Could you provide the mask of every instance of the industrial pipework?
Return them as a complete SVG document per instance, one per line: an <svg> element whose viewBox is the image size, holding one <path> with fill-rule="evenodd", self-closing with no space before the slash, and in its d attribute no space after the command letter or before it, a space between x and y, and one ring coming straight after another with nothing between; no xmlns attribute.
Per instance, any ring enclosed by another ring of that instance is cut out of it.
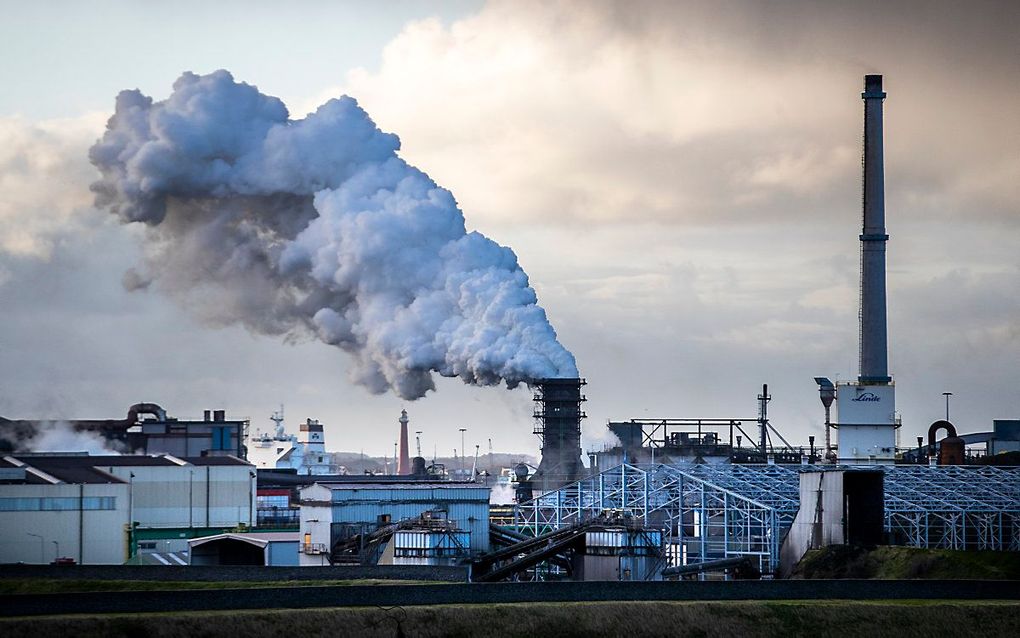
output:
<svg viewBox="0 0 1020 638"><path fill-rule="evenodd" d="M887 350L886 267L886 243L889 238L885 226L883 144L883 104L886 94L882 89L882 75L866 75L863 96L865 107L863 166L863 218L861 242L860 339L860 371L859 382L863 384L887 384L892 381L888 373Z"/></svg>

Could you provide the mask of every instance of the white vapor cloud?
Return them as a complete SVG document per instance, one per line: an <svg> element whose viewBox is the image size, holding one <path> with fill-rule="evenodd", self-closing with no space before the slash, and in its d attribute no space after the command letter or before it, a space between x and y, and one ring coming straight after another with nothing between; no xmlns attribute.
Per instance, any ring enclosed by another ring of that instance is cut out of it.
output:
<svg viewBox="0 0 1020 638"><path fill-rule="evenodd" d="M104 137L91 148L90 157L103 176L93 184L97 206L108 209L126 222L143 222L149 226L144 269L127 273L124 284L133 290L153 284L199 314L223 323L239 323L257 332L298 336L311 333L355 356L352 379L375 393L391 390L404 399L416 399L435 388L433 373L479 385L518 384L546 377L577 376L574 356L559 343L514 252L467 228L453 195L396 155L400 142L395 135L380 131L352 97L329 100L303 119L291 120L284 104L220 70L206 76L184 73L168 100L157 102L137 91L122 91Z"/></svg>

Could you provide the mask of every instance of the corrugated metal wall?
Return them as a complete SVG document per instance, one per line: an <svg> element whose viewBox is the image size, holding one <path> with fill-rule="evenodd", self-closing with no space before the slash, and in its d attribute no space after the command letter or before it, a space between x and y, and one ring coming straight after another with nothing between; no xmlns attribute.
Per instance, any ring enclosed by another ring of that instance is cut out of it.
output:
<svg viewBox="0 0 1020 638"><path fill-rule="evenodd" d="M333 523L376 523L380 516L388 515L393 522L418 517L424 512L437 509L447 512L447 518L455 522L460 529L470 533L470 548L477 551L488 551L489 547L489 488L473 486L423 486L406 487L384 486L332 486Z"/></svg>

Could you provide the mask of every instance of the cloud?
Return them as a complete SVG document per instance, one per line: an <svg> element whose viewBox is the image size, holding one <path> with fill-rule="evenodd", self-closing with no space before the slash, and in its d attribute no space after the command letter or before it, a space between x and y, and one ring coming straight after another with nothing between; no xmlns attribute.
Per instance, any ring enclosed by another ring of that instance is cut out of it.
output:
<svg viewBox="0 0 1020 638"><path fill-rule="evenodd" d="M810 214L832 216L834 200L853 208L858 198L861 75L877 70L887 74L889 123L897 128L887 141L892 198L922 194L943 205L933 212L910 208L904 214L972 214L1002 220L1020 205L1013 140L1020 138L1020 124L1010 108L1020 99L1020 86L1003 82L1020 50L1007 25L1020 27L1019 12L991 2L979 8L951 3L873 3L874 15L866 7L804 2L711 2L577 3L496 2L448 27L435 19L412 23L386 48L379 71L357 70L329 94L355 94L385 128L402 131L405 155L452 188L477 224L490 225L540 220L544 223L760 223Z"/></svg>
<svg viewBox="0 0 1020 638"><path fill-rule="evenodd" d="M88 186L96 174L86 159L87 148L101 132L103 118L101 114L87 114L77 118L49 120L34 122L22 117L0 118L0 211L0 252L19 257L48 258L54 248L54 238L75 221L75 214L92 207Z"/></svg>

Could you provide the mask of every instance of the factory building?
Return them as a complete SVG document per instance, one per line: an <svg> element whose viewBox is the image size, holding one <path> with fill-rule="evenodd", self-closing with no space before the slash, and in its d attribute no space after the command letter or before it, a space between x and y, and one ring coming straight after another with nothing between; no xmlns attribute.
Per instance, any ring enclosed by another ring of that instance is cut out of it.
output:
<svg viewBox="0 0 1020 638"><path fill-rule="evenodd" d="M417 564L421 561L404 561L399 559L423 558L436 559L431 564L442 564L489 550L489 488L468 483L418 481L383 483L317 483L300 489L301 525L301 565L319 565L351 561L374 564L389 560L396 564Z"/></svg>
<svg viewBox="0 0 1020 638"><path fill-rule="evenodd" d="M90 456L83 454L28 454L3 457L0 466L0 562L48 563L63 557L80 564L121 564L137 553L186 553L188 539L255 525L255 469L237 457L206 457L180 458L167 455Z"/></svg>
<svg viewBox="0 0 1020 638"><path fill-rule="evenodd" d="M12 453L34 449L33 439L38 435L54 429L68 427L77 432L90 432L100 435L109 445L110 450L123 453L142 454L168 454L179 458L205 456L231 456L246 458L243 442L248 425L247 419L228 419L224 410L205 410L202 419L181 419L168 416L167 411L155 403L140 403L131 406L125 419L51 421L43 420L14 420L0 417L0 452Z"/></svg>

